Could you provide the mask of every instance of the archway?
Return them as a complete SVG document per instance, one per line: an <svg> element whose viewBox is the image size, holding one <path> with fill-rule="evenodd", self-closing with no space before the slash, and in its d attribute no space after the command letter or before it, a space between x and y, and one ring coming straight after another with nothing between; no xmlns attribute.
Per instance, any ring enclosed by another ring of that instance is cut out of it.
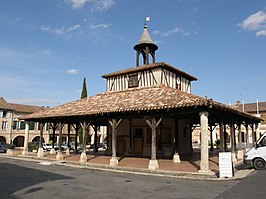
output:
<svg viewBox="0 0 266 199"><path fill-rule="evenodd" d="M4 136L0 136L0 143L5 144L6 144L6 138Z"/></svg>
<svg viewBox="0 0 266 199"><path fill-rule="evenodd" d="M24 145L24 136L18 136L14 138L13 143L16 147L23 147Z"/></svg>
<svg viewBox="0 0 266 199"><path fill-rule="evenodd" d="M39 143L40 137L41 136L35 136L32 140L32 142L36 142ZM42 143L44 143L45 142L43 137L42 139Z"/></svg>

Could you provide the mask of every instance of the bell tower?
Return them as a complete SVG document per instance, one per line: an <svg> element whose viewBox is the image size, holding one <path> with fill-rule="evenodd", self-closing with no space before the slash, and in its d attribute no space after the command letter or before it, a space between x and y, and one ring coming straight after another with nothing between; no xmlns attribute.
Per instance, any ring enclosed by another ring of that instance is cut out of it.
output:
<svg viewBox="0 0 266 199"><path fill-rule="evenodd" d="M145 23L144 28L144 29L137 44L134 47L135 52L136 50L136 66L138 66L140 65L139 62L140 61L139 56L142 55L143 57L143 65L147 65L150 64L149 62L149 58L150 54L152 58L152 63L155 63L155 52L158 48L158 47L152 40L149 34L147 29L147 25Z"/></svg>

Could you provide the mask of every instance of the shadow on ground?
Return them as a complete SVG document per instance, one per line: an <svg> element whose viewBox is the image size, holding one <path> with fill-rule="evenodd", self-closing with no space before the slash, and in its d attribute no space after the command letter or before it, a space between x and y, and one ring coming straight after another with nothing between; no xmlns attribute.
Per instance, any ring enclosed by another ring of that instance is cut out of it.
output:
<svg viewBox="0 0 266 199"><path fill-rule="evenodd" d="M25 194L29 194L40 190L44 188L40 185L37 184L48 181L52 181L64 179L71 179L70 177L56 174L39 170L33 168L29 168L13 164L5 163L0 163L0 174L1 178L0 183L0 191L1 199L7 198L11 198L15 199L16 197L17 196L12 196L12 194L22 189L36 185L36 187L32 187L34 188L28 190Z"/></svg>

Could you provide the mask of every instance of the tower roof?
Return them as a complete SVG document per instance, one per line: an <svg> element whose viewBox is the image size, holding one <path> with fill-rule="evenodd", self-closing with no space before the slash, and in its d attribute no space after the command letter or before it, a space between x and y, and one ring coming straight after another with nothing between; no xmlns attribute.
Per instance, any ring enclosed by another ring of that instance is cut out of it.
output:
<svg viewBox="0 0 266 199"><path fill-rule="evenodd" d="M140 37L138 42L134 47L135 50L138 50L141 46L145 45L149 45L154 49L152 50L157 50L158 48L158 47L152 40L149 34L147 28L147 24L146 26L145 24L144 29Z"/></svg>

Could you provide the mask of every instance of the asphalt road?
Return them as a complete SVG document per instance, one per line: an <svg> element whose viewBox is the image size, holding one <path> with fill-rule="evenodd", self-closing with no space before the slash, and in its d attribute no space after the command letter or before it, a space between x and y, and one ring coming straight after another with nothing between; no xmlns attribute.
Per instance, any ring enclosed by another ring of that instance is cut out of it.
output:
<svg viewBox="0 0 266 199"><path fill-rule="evenodd" d="M266 172L262 171L256 172L242 181L236 180L217 181L195 180L139 175L124 173L120 173L70 167L53 165L45 165L34 162L10 159L0 157L0 199L8 198L17 199L21 199L25 198L30 199L48 199L53 198L58 199L79 198L77 199L96 198L114 198L118 199L126 198L128 199L135 198L139 199L144 198L188 198L186 199L211 198L265 198L263 182L266 183Z"/></svg>

